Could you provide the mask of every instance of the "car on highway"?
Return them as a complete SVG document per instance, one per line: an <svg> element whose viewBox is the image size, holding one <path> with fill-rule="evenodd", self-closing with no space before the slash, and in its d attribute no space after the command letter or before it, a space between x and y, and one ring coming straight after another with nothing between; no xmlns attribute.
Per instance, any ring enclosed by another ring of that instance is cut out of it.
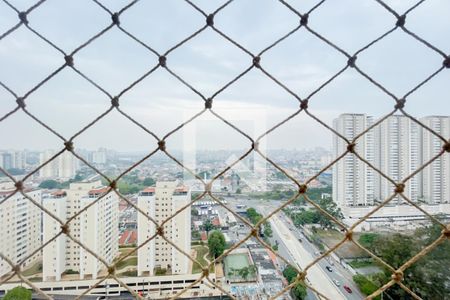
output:
<svg viewBox="0 0 450 300"><path fill-rule="evenodd" d="M326 266L326 268L329 272L333 272L332 268L330 266Z"/></svg>
<svg viewBox="0 0 450 300"><path fill-rule="evenodd" d="M352 289L347 285L344 285L343 287L348 293L352 293Z"/></svg>
<svg viewBox="0 0 450 300"><path fill-rule="evenodd" d="M333 278L333 282L338 288L340 286L340 282L338 280L334 279Z"/></svg>

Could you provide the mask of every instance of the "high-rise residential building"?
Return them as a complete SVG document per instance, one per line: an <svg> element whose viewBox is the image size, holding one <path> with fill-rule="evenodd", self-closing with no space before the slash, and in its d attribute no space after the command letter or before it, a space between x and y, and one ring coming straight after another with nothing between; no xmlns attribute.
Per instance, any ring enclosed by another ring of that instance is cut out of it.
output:
<svg viewBox="0 0 450 300"><path fill-rule="evenodd" d="M359 154L384 174L396 182L400 182L417 170L435 156L441 152L444 142L436 135L404 115L394 115L389 117L368 132L358 140L356 150ZM342 207L376 204L385 200L392 195L395 189L393 184L359 160L352 156L347 155L333 166L333 198ZM450 203L450 159L448 155L442 155L419 173L408 180L403 194L411 200L423 202L427 204ZM372 124L371 117L357 114L343 114L334 121L334 128L349 140ZM420 119L423 124L438 134L444 137L450 137L450 116L431 116ZM334 135L334 155L338 156L345 151L346 142ZM387 205L396 205L406 202L401 196L397 196Z"/></svg>
<svg viewBox="0 0 450 300"><path fill-rule="evenodd" d="M20 193L17 193L7 199L8 196L16 190L12 182L0 182L0 234L1 238L0 247L0 252L11 260L15 264L22 263L22 269L25 269L33 264L40 256L40 252L34 253L41 245L42 241L41 236L41 211L39 207L34 204ZM38 203L41 204L41 190L36 190L25 188L24 193ZM11 266L4 260L0 257L0 277L12 270Z"/></svg>
<svg viewBox="0 0 450 300"><path fill-rule="evenodd" d="M1 167L6 170L14 168L17 169L25 169L26 165L26 152L24 151L20 151L9 150L5 151L2 151L2 153L0 153L0 167Z"/></svg>
<svg viewBox="0 0 450 300"><path fill-rule="evenodd" d="M0 166L5 170L7 170L13 168L13 158L12 154L8 152L3 152L5 153L1 153L0 157L0 161L1 165Z"/></svg>
<svg viewBox="0 0 450 300"><path fill-rule="evenodd" d="M375 166L383 173L396 182L400 182L420 167L420 153L419 149L420 137L420 126L404 115L394 115L389 117L375 128ZM393 184L378 174L375 175L375 197L377 201L383 201L392 195L395 188ZM413 201L417 201L419 193L419 177L415 176L406 182L404 195ZM405 201L401 196L397 196L388 204L397 204Z"/></svg>
<svg viewBox="0 0 450 300"><path fill-rule="evenodd" d="M69 152L65 151L53 160L40 169L39 174L40 178L57 178L61 180L65 180L73 178L79 168L79 164L78 159ZM57 153L53 150L44 150L40 155L40 164L43 164L53 157Z"/></svg>
<svg viewBox="0 0 450 300"><path fill-rule="evenodd" d="M176 182L157 182L155 187L150 187L145 189L139 194L138 201L138 207L159 224L176 213L180 209L186 205L191 201L191 196L190 189L184 186L178 186ZM172 274L187 274L189 266L189 259L159 235L158 235L138 250L138 275L153 275L155 269L159 268L170 270ZM180 249L189 254L191 246L191 210L188 208L181 211L163 226L164 236L173 243ZM156 225L143 215L138 212L138 245L142 244L155 234L156 230Z"/></svg>
<svg viewBox="0 0 450 300"><path fill-rule="evenodd" d="M46 259L42 269L44 281L52 280L61 281L61 275L66 269L66 251L67 237L63 234L58 235L61 230L60 224L52 217L46 213L43 214L43 235L42 239L44 244L51 240L53 240L43 248L42 256ZM63 191L57 191L48 194L44 194L42 198L43 206L50 212L64 222L67 216L67 194Z"/></svg>
<svg viewBox="0 0 450 300"><path fill-rule="evenodd" d="M39 177L44 178L54 178L58 176L58 159L56 158L48 163L39 170ZM53 150L46 150L40 153L39 161L39 164L42 165L49 160L55 155L55 151Z"/></svg>
<svg viewBox="0 0 450 300"><path fill-rule="evenodd" d="M55 215L65 216L62 220L66 220L84 208L90 206L70 222L70 234L85 246L105 260L109 264L118 256L118 207L119 203L118 196L112 192L105 194L109 191L108 187L102 186L101 181L88 182L71 183L68 189L59 198L54 196L47 199L50 208ZM43 264L55 264L58 268L48 268L47 272L43 274L44 280L59 280L62 271L72 270L78 272L81 279L96 278L100 270L106 267L99 260L70 238L56 240L48 245L48 251L44 251ZM50 226L44 226L44 237L51 237L60 226L55 219L48 219ZM63 246L66 251L59 251ZM62 268L60 261L65 261ZM65 203L65 215L64 210L62 203Z"/></svg>
<svg viewBox="0 0 450 300"><path fill-rule="evenodd" d="M92 162L96 164L106 164L107 158L107 151L105 148L101 148L97 151L94 151L92 154Z"/></svg>
<svg viewBox="0 0 450 300"><path fill-rule="evenodd" d="M428 166L420 173L420 177L423 182L420 195L421 200L428 204L450 203L450 159L449 154L445 153ZM443 145L443 141L432 132L422 127L421 142L422 147L421 152L421 163L424 164L438 154L442 149ZM450 116L430 116L419 119L423 124L438 134L446 138L450 138Z"/></svg>
<svg viewBox="0 0 450 300"><path fill-rule="evenodd" d="M374 184L375 177L374 170L369 167L353 154L348 154L333 165L333 199L340 207L357 206L372 205L374 201L374 197L375 189ZM343 114L333 121L333 128L350 141L373 124L373 118L364 114ZM357 140L355 151L362 157L371 163L374 161L374 132L371 130ZM333 134L333 146L334 158L345 152L347 148L347 143L341 138Z"/></svg>

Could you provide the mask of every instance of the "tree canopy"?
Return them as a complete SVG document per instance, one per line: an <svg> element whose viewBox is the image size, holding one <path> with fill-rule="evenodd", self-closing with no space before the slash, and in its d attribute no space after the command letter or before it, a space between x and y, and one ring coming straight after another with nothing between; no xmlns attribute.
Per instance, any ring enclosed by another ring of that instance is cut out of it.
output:
<svg viewBox="0 0 450 300"><path fill-rule="evenodd" d="M450 264L450 242L445 240L419 260L404 270L403 283L407 286L420 297L424 299L445 299L450 293L450 287L447 282L450 282L450 273L447 268ZM426 227L417 229L412 235L401 234L397 233L393 234L363 234L358 241L391 266L397 269L418 253L424 248L432 243L441 235L442 227L438 225L433 225ZM395 285L384 292L394 299L412 299L412 297L398 285ZM384 272L371 277L372 281L378 288L390 280L392 272L386 268L382 268Z"/></svg>
<svg viewBox="0 0 450 300"><path fill-rule="evenodd" d="M302 300L306 298L307 294L306 287L300 283L298 283L291 289L291 293L294 299L298 300ZM283 271L283 275L289 283L289 284L295 281L296 278L298 273L295 268L290 265L288 265Z"/></svg>
<svg viewBox="0 0 450 300"><path fill-rule="evenodd" d="M18 286L14 288L10 290L9 290L3 298L3 300L31 300L32 298L32 292L24 287Z"/></svg>
<svg viewBox="0 0 450 300"><path fill-rule="evenodd" d="M224 235L219 231L212 231L208 239L208 244L209 250L211 254L215 259L219 256L224 252L226 244Z"/></svg>

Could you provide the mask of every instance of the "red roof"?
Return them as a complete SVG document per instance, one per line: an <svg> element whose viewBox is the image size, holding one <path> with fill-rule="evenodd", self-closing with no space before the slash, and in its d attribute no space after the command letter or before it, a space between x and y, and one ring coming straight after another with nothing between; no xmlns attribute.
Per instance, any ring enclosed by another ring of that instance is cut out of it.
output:
<svg viewBox="0 0 450 300"><path fill-rule="evenodd" d="M131 233L127 243L130 244L136 243L137 239L137 233L134 229L134 231L131 231Z"/></svg>
<svg viewBox="0 0 450 300"><path fill-rule="evenodd" d="M137 233L134 229L133 231L124 231L119 240L119 245L123 245L132 244L136 242L137 240Z"/></svg>
<svg viewBox="0 0 450 300"><path fill-rule="evenodd" d="M102 188L90 190L88 193L90 195L100 195L105 193L109 191L110 187L102 187Z"/></svg>
<svg viewBox="0 0 450 300"><path fill-rule="evenodd" d="M188 192L189 188L188 190L188 187L184 186L180 186L176 188L175 191L178 192Z"/></svg>
<svg viewBox="0 0 450 300"><path fill-rule="evenodd" d="M130 232L128 231L124 231L119 240L119 245L124 245L130 234Z"/></svg>
<svg viewBox="0 0 450 300"><path fill-rule="evenodd" d="M143 190L141 191L143 192L150 193L154 193L155 191L155 187L148 187Z"/></svg>
<svg viewBox="0 0 450 300"><path fill-rule="evenodd" d="M211 223L215 226L218 227L221 225L220 222L221 221L217 218L214 218Z"/></svg>
<svg viewBox="0 0 450 300"><path fill-rule="evenodd" d="M66 194L66 192L62 190L57 190L59 191L52 192L51 195L57 197L65 196Z"/></svg>
<svg viewBox="0 0 450 300"><path fill-rule="evenodd" d="M208 239L207 236L206 232L204 231L202 232L201 233L201 240L206 241Z"/></svg>

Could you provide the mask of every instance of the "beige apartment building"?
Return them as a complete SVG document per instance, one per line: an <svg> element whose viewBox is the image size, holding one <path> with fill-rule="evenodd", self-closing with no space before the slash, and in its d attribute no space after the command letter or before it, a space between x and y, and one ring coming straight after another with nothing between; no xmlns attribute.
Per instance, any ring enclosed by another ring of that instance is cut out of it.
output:
<svg viewBox="0 0 450 300"><path fill-rule="evenodd" d="M174 214L191 201L191 194L190 189L184 186L178 186L177 182L157 182L155 187L150 187L145 189L139 194L138 201L138 207L152 218L159 224ZM155 268L167 269L173 274L187 274L189 267L189 259L161 237L157 236L138 250L138 276L153 276ZM191 246L191 211L189 207L177 214L177 215L164 225L164 229L165 237L171 241L179 248L189 254ZM157 226L143 215L138 213L138 245L142 244L155 234Z"/></svg>
<svg viewBox="0 0 450 300"><path fill-rule="evenodd" d="M72 183L69 188L57 196L53 195L45 199L47 208L64 220L72 216L85 207L91 204L91 206L70 222L70 231L71 235L92 251L104 259L109 265L118 254L118 223L119 203L118 196L112 192L103 197L108 192L109 188L102 185L100 180L89 182ZM97 278L99 271L105 267L101 262L78 244L69 238L65 237L53 241L43 249L43 280L60 280L62 272L70 271L79 272L79 279L93 279ZM59 231L59 224L53 219L46 219L44 215L44 242L55 235L55 230Z"/></svg>
<svg viewBox="0 0 450 300"><path fill-rule="evenodd" d="M14 184L9 181L5 182L0 182L0 234L1 238L0 247L0 252L11 260L15 264L22 263L22 269L25 269L37 261L40 257L39 251L30 257L29 256L41 246L41 210L28 199L18 192L8 199L6 199L15 189ZM37 202L41 204L41 190L25 189L25 194ZM6 261L0 258L0 278L10 272L12 268Z"/></svg>

